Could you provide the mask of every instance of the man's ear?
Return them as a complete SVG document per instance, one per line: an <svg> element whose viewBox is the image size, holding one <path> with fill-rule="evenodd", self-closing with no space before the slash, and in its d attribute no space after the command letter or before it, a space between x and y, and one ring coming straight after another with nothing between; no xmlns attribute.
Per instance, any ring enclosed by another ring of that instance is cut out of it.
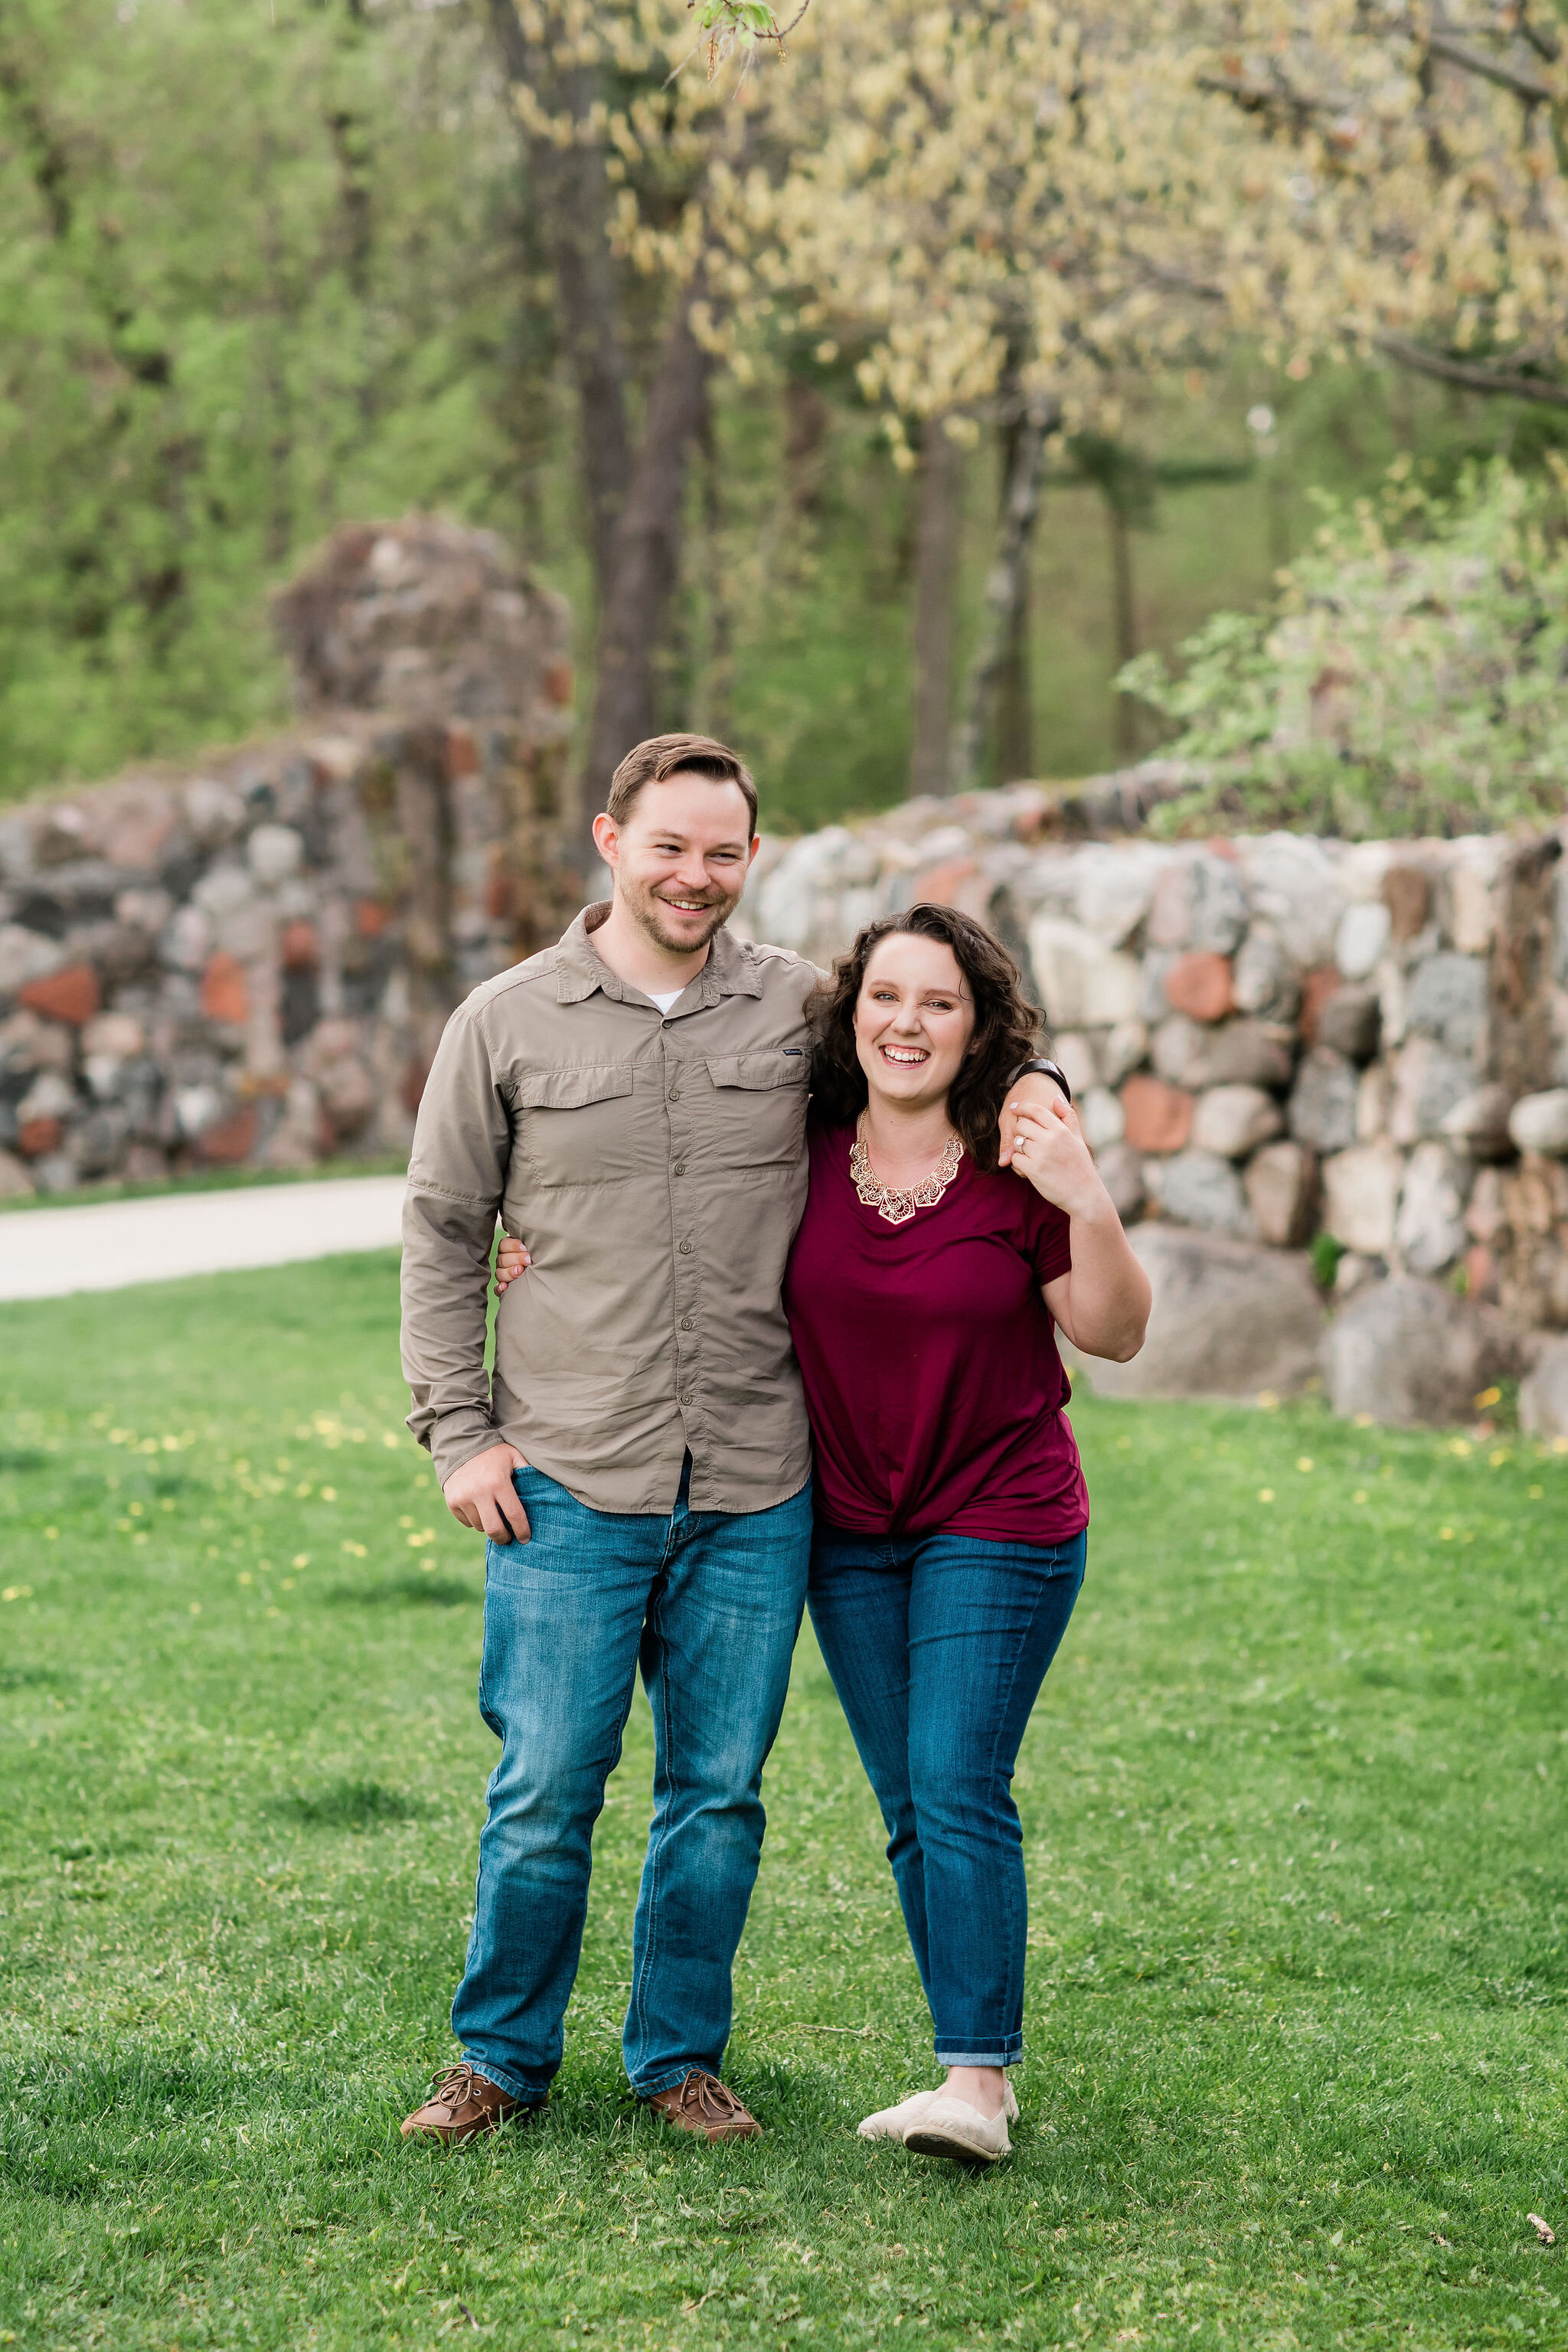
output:
<svg viewBox="0 0 1568 2352"><path fill-rule="evenodd" d="M614 872L618 854L618 827L613 818L606 813L602 812L593 820L592 837L604 861Z"/></svg>

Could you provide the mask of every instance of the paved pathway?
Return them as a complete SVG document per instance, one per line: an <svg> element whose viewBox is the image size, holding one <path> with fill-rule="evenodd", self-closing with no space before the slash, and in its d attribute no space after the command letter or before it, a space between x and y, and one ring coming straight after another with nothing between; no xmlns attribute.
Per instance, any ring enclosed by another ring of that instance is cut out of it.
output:
<svg viewBox="0 0 1568 2352"><path fill-rule="evenodd" d="M79 1291L110 1289L187 1276L286 1264L334 1254L397 1245L405 1181L399 1175L280 1184L47 1209L20 1210L0 1215L0 1300L50 1297Z"/></svg>

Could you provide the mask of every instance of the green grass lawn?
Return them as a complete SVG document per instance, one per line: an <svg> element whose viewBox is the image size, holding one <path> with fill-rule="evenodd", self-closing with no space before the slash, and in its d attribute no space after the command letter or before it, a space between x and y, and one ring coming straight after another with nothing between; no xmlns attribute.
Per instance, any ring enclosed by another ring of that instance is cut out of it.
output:
<svg viewBox="0 0 1568 2352"><path fill-rule="evenodd" d="M490 1740L475 1709L482 1567L401 1426L394 1261L372 1256L0 1312L0 2344L58 2347L426 2346L478 2334L501 2346L1464 2347L1568 2344L1564 2117L1567 1457L1334 1424L1321 1412L1083 1406L1079 1422L1097 1510L1089 1584L1026 1741L1018 1779L1034 1906L1023 2116L1011 2164L982 2178L856 2139L858 2116L932 2079L929 2031L865 1783L808 1634L769 1780L770 1832L740 1968L729 2075L767 2126L760 2142L715 2151L675 2137L629 2102L617 2049L651 1752L640 1704L599 1831L593 1907L563 2073L545 2124L449 2155L404 2147L395 2127L450 2043L446 2011L464 1947ZM1529 2212L1555 2222L1564 2246L1539 2245Z"/></svg>

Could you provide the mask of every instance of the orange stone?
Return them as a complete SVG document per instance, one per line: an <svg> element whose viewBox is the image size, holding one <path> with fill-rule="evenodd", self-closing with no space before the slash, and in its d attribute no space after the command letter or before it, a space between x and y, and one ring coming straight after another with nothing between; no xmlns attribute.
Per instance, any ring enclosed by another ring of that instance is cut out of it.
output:
<svg viewBox="0 0 1568 2352"><path fill-rule="evenodd" d="M479 772L481 763L477 744L471 728L458 721L449 726L447 736L445 766L447 778L453 780Z"/></svg>
<svg viewBox="0 0 1568 2352"><path fill-rule="evenodd" d="M1463 1262L1466 1278L1466 1296L1479 1304L1494 1304L1498 1295L1498 1269L1492 1252L1484 1244L1477 1243L1468 1250Z"/></svg>
<svg viewBox="0 0 1568 2352"><path fill-rule="evenodd" d="M201 988L201 1011L207 1019L231 1024L242 1024L248 1017L249 993L245 968L238 959L220 951L210 956L205 967Z"/></svg>
<svg viewBox="0 0 1568 2352"><path fill-rule="evenodd" d="M401 1102L411 1117L417 1114L429 1072L429 1064L416 1055L406 1064L400 1093Z"/></svg>
<svg viewBox="0 0 1568 2352"><path fill-rule="evenodd" d="M1303 980L1300 1024L1303 1037L1309 1045L1316 1044L1319 1023L1324 1007L1343 983L1342 975L1334 966L1320 966L1308 972Z"/></svg>
<svg viewBox="0 0 1568 2352"><path fill-rule="evenodd" d="M23 1156L29 1159L41 1157L58 1148L63 1131L61 1122L58 1118L43 1117L22 1122L17 1131L17 1147Z"/></svg>
<svg viewBox="0 0 1568 2352"><path fill-rule="evenodd" d="M208 1164L224 1165L238 1164L247 1159L255 1146L258 1127L258 1113L254 1107L247 1105L204 1130L197 1139L196 1149L199 1157Z"/></svg>
<svg viewBox="0 0 1568 2352"><path fill-rule="evenodd" d="M1125 1124L1125 1142L1143 1153L1173 1153L1183 1150L1189 1140L1194 1107L1194 1097L1182 1089L1143 1074L1130 1077L1121 1089L1121 1100Z"/></svg>
<svg viewBox="0 0 1568 2352"><path fill-rule="evenodd" d="M1164 977L1164 992L1173 1010L1208 1024L1226 1018L1236 1009L1230 959L1215 951L1194 950L1178 957Z"/></svg>
<svg viewBox="0 0 1568 2352"><path fill-rule="evenodd" d="M362 899L355 904L355 925L358 935L363 939L374 939L383 935L391 922L393 910L383 902L373 899Z"/></svg>
<svg viewBox="0 0 1568 2352"><path fill-rule="evenodd" d="M308 920L297 919L285 926L280 941L280 961L284 970L293 971L314 970L320 962L320 947L314 927Z"/></svg>
<svg viewBox="0 0 1568 2352"><path fill-rule="evenodd" d="M29 982L19 991L19 1003L47 1018L82 1027L100 1010L101 997L97 975L91 964L70 964Z"/></svg>
<svg viewBox="0 0 1568 2352"><path fill-rule="evenodd" d="M989 900L990 887L978 863L971 858L960 857L944 861L916 875L912 879L910 903L925 903L952 907L983 919Z"/></svg>

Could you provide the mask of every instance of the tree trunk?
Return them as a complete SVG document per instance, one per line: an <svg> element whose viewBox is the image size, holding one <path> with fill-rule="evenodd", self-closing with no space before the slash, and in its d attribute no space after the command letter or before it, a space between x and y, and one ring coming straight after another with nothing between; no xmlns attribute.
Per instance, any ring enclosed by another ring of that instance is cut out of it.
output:
<svg viewBox="0 0 1568 2352"><path fill-rule="evenodd" d="M954 732L950 780L954 792L973 789L978 781L986 717L1025 596L1033 531L1038 510L1040 472L1046 438L1060 425L1059 404L1037 396L1026 404L1020 420L999 530L997 550L986 584L981 635L966 684L964 714Z"/></svg>
<svg viewBox="0 0 1568 2352"><path fill-rule="evenodd" d="M647 397L642 439L610 551L608 591L600 614L594 695L584 769L584 804L580 835L584 860L595 856L588 828L625 751L655 731L653 660L666 604L678 575L681 521L689 451L702 426L713 357L698 340L690 320L695 305L709 300L705 268L700 264L679 299Z"/></svg>
<svg viewBox="0 0 1568 2352"><path fill-rule="evenodd" d="M707 639L695 724L699 730L722 740L728 740L732 726L735 618L723 543L724 509L722 458L712 402L707 401L700 439L702 465L703 593L706 609Z"/></svg>
<svg viewBox="0 0 1568 2352"><path fill-rule="evenodd" d="M608 184L602 141L575 139L566 147L524 131L523 142L530 187L556 287L562 341L577 391L581 420L581 447L595 580L602 612L608 602L616 528L631 487L633 462L626 411L626 364L620 328L618 292L608 239ZM600 93L591 68L557 68L545 44L536 47L525 32L514 0L490 0L490 17L511 87L527 89L548 116L569 120L580 131Z"/></svg>
<svg viewBox="0 0 1568 2352"><path fill-rule="evenodd" d="M962 512L963 454L939 418L931 418L922 430L917 521L913 642L914 681L910 787L912 794L944 794L949 787L949 744L952 718L959 539Z"/></svg>
<svg viewBox="0 0 1568 2352"><path fill-rule="evenodd" d="M1030 566L1026 559L1020 572L1017 592L1010 613L995 691L996 781L1001 783L1029 776L1033 771L1033 726L1029 636L1031 610ZM1026 425L1021 415L1014 418L1004 429L1001 438L1003 503L1014 480L1018 439Z"/></svg>
<svg viewBox="0 0 1568 2352"><path fill-rule="evenodd" d="M1137 637L1131 522L1123 504L1113 496L1106 501L1111 549L1115 652L1117 673L1137 654ZM1130 763L1137 753L1138 708L1135 698L1119 690L1115 698L1114 740L1118 758Z"/></svg>

